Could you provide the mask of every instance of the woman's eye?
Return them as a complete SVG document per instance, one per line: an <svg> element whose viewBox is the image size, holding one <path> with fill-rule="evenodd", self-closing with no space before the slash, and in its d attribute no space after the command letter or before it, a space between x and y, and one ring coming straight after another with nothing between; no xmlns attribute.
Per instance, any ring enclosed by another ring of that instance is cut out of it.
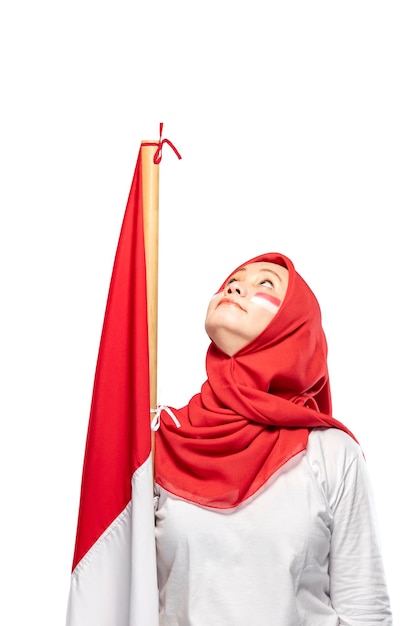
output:
<svg viewBox="0 0 418 626"><path fill-rule="evenodd" d="M234 278L232 278L228 280L227 285L231 284L231 283L236 281L238 279Z"/></svg>
<svg viewBox="0 0 418 626"><path fill-rule="evenodd" d="M273 285L272 281L268 279L265 279L260 282L261 287L262 286L264 286L268 287L273 288L274 285Z"/></svg>

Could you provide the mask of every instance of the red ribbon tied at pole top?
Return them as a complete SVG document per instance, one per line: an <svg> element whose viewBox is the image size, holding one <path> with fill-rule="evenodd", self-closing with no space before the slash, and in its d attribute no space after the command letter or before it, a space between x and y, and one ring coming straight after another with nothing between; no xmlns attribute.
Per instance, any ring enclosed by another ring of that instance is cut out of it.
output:
<svg viewBox="0 0 418 626"><path fill-rule="evenodd" d="M160 123L160 137L158 143L150 142L143 142L142 145L147 146L151 146L153 145L158 147L154 155L153 160L155 164L160 164L162 157L162 149L165 142L170 146L180 160L182 158L180 154L171 141L167 139L162 139L163 123Z"/></svg>

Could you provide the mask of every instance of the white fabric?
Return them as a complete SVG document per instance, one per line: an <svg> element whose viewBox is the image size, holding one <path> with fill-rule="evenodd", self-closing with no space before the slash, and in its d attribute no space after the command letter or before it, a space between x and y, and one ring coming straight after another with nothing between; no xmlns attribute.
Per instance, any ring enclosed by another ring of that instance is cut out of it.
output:
<svg viewBox="0 0 418 626"><path fill-rule="evenodd" d="M72 574L66 621L67 626L158 626L158 595L156 569L154 526L154 506L152 488L152 462L151 457L134 473L132 480L132 500L125 509L103 534L79 563Z"/></svg>
<svg viewBox="0 0 418 626"><path fill-rule="evenodd" d="M365 462L359 446L345 433L336 429L316 429L310 434L307 450L287 464L249 501L232 510L215 510L195 505L174 496L156 485L158 500L156 514L157 565L160 601L160 626L390 626L392 622L382 563L371 491Z"/></svg>

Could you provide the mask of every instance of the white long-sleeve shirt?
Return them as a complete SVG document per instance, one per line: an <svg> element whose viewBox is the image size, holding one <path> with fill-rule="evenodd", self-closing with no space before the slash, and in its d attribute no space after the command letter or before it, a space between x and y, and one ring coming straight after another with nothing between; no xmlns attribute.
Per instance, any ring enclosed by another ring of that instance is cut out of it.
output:
<svg viewBox="0 0 418 626"><path fill-rule="evenodd" d="M350 436L337 429L316 429L310 433L307 450L284 465L255 496L233 509L219 510L196 505L172 495L157 485L156 537L161 626L391 626L392 620L384 575L372 495L365 461L361 449Z"/></svg>

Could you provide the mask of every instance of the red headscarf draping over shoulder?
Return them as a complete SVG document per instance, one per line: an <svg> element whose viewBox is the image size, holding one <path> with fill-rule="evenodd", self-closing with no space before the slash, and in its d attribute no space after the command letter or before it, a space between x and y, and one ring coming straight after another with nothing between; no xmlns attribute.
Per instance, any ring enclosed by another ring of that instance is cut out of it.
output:
<svg viewBox="0 0 418 626"><path fill-rule="evenodd" d="M268 253L252 259L240 266L263 261L279 264L289 271L288 289L280 309L262 333L247 345L232 356L225 355L212 341L209 347L206 360L207 379L202 386L201 392L191 398L189 404L179 410L171 409L181 423L178 429L167 413L162 411L160 428L156 435L155 460L155 481L171 493L200 505L224 509L233 508L257 492L276 471L294 456L306 449L310 429L318 427L332 427L341 429L354 437L346 427L332 417L331 400L327 363L327 345L321 322L321 312L316 298L289 259L279 253Z"/></svg>

